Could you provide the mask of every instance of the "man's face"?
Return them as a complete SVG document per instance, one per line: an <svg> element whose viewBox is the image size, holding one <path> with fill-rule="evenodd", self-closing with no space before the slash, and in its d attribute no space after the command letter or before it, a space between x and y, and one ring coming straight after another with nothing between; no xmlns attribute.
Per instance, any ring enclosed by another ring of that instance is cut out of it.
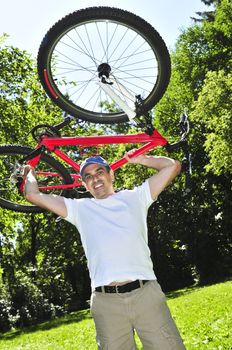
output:
<svg viewBox="0 0 232 350"><path fill-rule="evenodd" d="M98 199L102 199L106 198L112 194L114 193L113 185L114 175L112 170L108 171L109 170L105 167L101 165L97 164L90 164L84 169L83 178L82 178L84 185L89 192L96 198Z"/></svg>

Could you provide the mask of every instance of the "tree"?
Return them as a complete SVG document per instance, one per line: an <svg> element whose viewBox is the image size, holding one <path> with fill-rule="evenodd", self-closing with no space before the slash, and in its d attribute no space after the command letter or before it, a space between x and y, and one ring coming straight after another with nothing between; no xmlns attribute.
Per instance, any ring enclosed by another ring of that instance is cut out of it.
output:
<svg viewBox="0 0 232 350"><path fill-rule="evenodd" d="M0 232L1 241L0 250L1 255L0 268L3 277L4 295L8 295L0 312L5 315L5 310L9 310L7 323L4 315L4 324L8 327L18 325L27 325L43 319L53 317L70 308L84 308L90 294L90 283L83 250L75 228L70 228L70 224L63 222L57 223L55 215L51 214L29 215L11 212L0 208L0 217L1 221ZM52 125L61 121L62 111L47 98L38 80L35 63L26 52L21 52L17 48L1 46L0 51L0 66L1 70L0 83L0 103L1 115L0 142L7 144L36 145L29 131L36 125L44 123ZM76 123L71 128L67 127L63 132L70 135L95 134L104 132L94 125L83 123ZM67 150L74 156L80 157L81 151L75 148ZM34 299L34 304L30 302Z"/></svg>
<svg viewBox="0 0 232 350"><path fill-rule="evenodd" d="M57 226L54 216L41 214L36 216L16 213L0 209L1 224L0 229L1 243L0 247L1 256L0 265L5 302L0 307L0 315L5 315L0 321L5 323L5 328L16 325L27 325L56 315L64 311L68 304L68 300L73 293L70 277L66 269L73 264L74 258L70 251L71 245L73 253L76 246L81 244L71 235L73 242L69 241L64 235L72 230L63 227L63 235L56 236ZM1 115L0 142L6 144L10 143L32 145L36 144L29 133L32 127L39 123L53 124L60 121L62 111L47 98L37 78L35 62L31 60L28 54L13 47L0 47L0 103ZM71 243L67 244L54 244L62 237L64 243ZM6 314L4 310L8 310L8 319L6 323ZM84 133L84 128L79 128L80 133ZM71 132L75 133L79 129L75 128ZM5 38L2 38L1 42L3 46ZM0 330L6 330L1 324ZM83 307L83 297L80 303ZM53 245L49 244L52 240Z"/></svg>
<svg viewBox="0 0 232 350"><path fill-rule="evenodd" d="M229 275L228 268L229 252L229 237L228 226L232 219L227 215L231 208L231 194L227 191L231 186L231 157L228 146L231 139L231 113L230 109L231 97L231 32L231 17L232 9L231 1L221 0L216 6L213 18L201 22L192 26L182 33L178 40L175 52L172 53L173 70L171 82L165 96L159 105L156 112L158 119L164 127L167 135L174 135L177 131L174 124L177 122L182 109L187 108L192 128L190 139L193 156L193 172L192 183L193 191L185 203L190 213L191 222L182 221L184 233L186 224L188 235L179 235L186 244L188 257L191 261L192 268L201 283L206 283L224 278ZM166 117L172 115L172 119Z"/></svg>
<svg viewBox="0 0 232 350"><path fill-rule="evenodd" d="M230 149L230 145L232 141L232 113L230 108L232 101L232 74L226 74L223 70L216 72L209 72L206 78L201 92L195 106L192 116L202 130L206 133L204 145L205 151L207 154L209 160L205 167L207 171L212 171L215 175L228 174L232 175L232 158Z"/></svg>
<svg viewBox="0 0 232 350"><path fill-rule="evenodd" d="M217 71L221 69L228 73L231 71L232 45L231 37L232 35L232 20L231 16L232 10L232 5L230 1L226 0L221 0L216 8L214 12L214 21L209 21L205 20L199 25L193 25L181 34L177 42L175 53L172 58L175 69L179 74L179 78L182 86L187 85L192 92L195 99L196 99L202 87L205 78L208 71Z"/></svg>

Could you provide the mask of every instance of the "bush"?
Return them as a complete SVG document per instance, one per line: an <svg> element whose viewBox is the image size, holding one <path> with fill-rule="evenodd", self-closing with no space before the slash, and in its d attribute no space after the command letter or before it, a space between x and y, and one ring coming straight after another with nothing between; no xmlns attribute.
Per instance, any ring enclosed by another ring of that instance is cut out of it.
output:
<svg viewBox="0 0 232 350"><path fill-rule="evenodd" d="M7 282L3 282L0 273L0 332L4 332L16 327L21 327L30 326L43 321L52 319L56 317L64 315L66 313L63 298L58 296L56 301L52 300L51 296L54 297L54 286L50 285L51 295L49 298L47 291L49 290L49 285L44 285L43 290L36 285L36 284L25 272L17 271L14 276L11 276ZM59 291L57 287L55 291ZM64 290L62 295L64 298Z"/></svg>
<svg viewBox="0 0 232 350"><path fill-rule="evenodd" d="M13 315L13 309L11 295L10 296L8 285L5 285L1 279L1 275L0 277L0 332L4 332L10 329L14 326L17 321L18 317L18 315Z"/></svg>
<svg viewBox="0 0 232 350"><path fill-rule="evenodd" d="M49 300L45 296L43 292L31 279L31 278L21 271L17 271L15 277L15 283L12 289L12 296L13 306L15 313L19 315L16 325L20 327L32 325L42 321L50 319L55 317L59 314L64 314L64 309L59 305L55 305Z"/></svg>

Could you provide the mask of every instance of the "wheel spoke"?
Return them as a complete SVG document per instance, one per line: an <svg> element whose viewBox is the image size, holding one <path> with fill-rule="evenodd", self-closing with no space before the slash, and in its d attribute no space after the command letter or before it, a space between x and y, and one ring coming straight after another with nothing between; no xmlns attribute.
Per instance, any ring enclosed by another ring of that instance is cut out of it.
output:
<svg viewBox="0 0 232 350"><path fill-rule="evenodd" d="M144 71L155 71L157 64L153 51L147 47L147 43L140 35L129 28L123 25L112 23L108 21L95 21L95 30L91 24L86 23L82 26L74 28L75 36L73 35L72 30L63 37L53 52L53 59L55 62L54 75L57 85L64 95L68 95L71 101L78 103L81 108L86 109L90 109L95 113L105 113L100 106L104 103L101 99L102 94L97 93L98 89L94 87L98 79L96 68L98 64L107 60L111 66L113 75L120 81L121 79L129 90L135 95L139 94L148 95L151 91L154 85L156 78L155 74L151 75L145 75ZM94 32L97 37L98 49L95 54L96 46L91 36ZM119 92L122 99L127 103L127 98L115 87L113 88ZM86 43L80 33L85 32ZM95 64L95 68L89 64L89 59ZM150 67L145 67L148 60L150 63ZM107 96L109 103L114 102ZM140 88L145 83L146 87ZM151 56L147 59L147 53ZM104 34L101 33L104 27ZM137 83L132 82L134 79ZM91 102L93 98L95 102ZM78 42L74 41L78 39ZM62 45L62 51L60 45ZM141 58L146 57L146 59Z"/></svg>

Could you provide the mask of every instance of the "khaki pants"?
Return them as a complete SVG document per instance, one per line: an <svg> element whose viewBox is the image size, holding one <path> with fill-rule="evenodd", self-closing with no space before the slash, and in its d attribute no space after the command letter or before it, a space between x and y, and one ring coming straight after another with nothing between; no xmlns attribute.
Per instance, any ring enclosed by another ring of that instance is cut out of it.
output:
<svg viewBox="0 0 232 350"><path fill-rule="evenodd" d="M157 281L148 281L144 286L129 293L112 294L97 292L93 292L91 298L91 311L94 319L96 330L96 337L99 350L132 350L136 349L134 338L134 329L135 329L142 343L145 350L181 350L185 349L178 331L166 303L165 296L160 287Z"/></svg>

